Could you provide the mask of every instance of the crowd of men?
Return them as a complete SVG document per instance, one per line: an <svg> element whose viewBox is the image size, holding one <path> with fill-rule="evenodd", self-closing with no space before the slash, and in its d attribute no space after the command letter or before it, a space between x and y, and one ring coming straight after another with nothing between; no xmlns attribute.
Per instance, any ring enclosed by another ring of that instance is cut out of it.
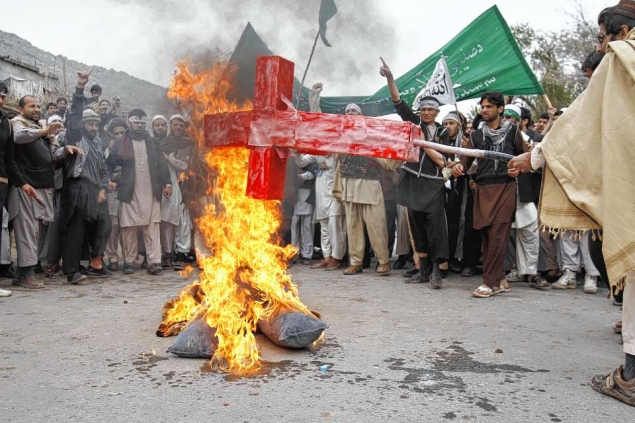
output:
<svg viewBox="0 0 635 423"><path fill-rule="evenodd" d="M156 275L167 269L182 270L184 261L192 261L192 224L186 203L191 197L192 186L187 181L188 170L197 157L195 144L186 134L188 122L178 113L167 119L159 114L150 121L150 132L146 129L148 121L145 111L133 108L124 115L119 112L120 100L116 96L112 102L100 98L103 89L95 84L90 89L90 98L83 95L90 72L78 72L76 89L70 102L61 96L56 103L48 103L43 112L39 100L34 96L26 95L18 100L19 113L10 120L4 112L0 115L0 147L4 156L0 168L0 180L3 221L1 267L2 276L11 277L13 285L29 289L44 288L44 279L35 275L42 272L48 277L64 274L71 284L87 284L91 277L107 277L118 271L121 258L124 274L134 274L136 261L142 256L141 267ZM13 233L17 253L15 271L12 265L10 227ZM8 93L8 87L0 82L0 107ZM0 290L2 296L11 295L9 290Z"/></svg>
<svg viewBox="0 0 635 423"><path fill-rule="evenodd" d="M361 274L376 257L375 273L385 276L399 268L406 284L428 283L431 289L441 289L450 270L468 278L482 272L482 282L471 294L484 299L510 290L510 282L527 282L535 289L577 289L578 274L583 274L583 292L596 295L599 278L609 283L603 259L597 257L599 231L548 231L540 227L538 214L543 168L534 164L534 156L542 151L539 145L567 110L548 109L534 123L531 110L495 91L486 92L479 98L480 113L470 121L456 109L440 117L441 102L433 96L418 97L416 110L403 101L389 65L382 61L379 74L385 77L396 113L404 120L420 126L426 141L526 158L510 162L445 153L423 146L417 163L340 155L318 156L297 154L291 163L295 168L293 212L290 218L290 242L297 247L299 261L315 270L341 271L348 276ZM182 270L184 261L192 259L193 224L189 204L198 196L188 177L199 158L196 144L187 136L187 120L181 115L148 117L142 109L132 109L123 117L117 96L111 101L101 99L102 88L93 84L88 98L84 93L91 72L79 72L72 101L62 98L43 107L34 95L19 98L19 114L11 119L0 112L0 196L2 219L0 272L25 289L41 289L45 285L37 270L51 277L63 272L70 284L87 284L91 277L107 277L120 270L131 275L141 254L141 266L154 275L169 269ZM582 70L589 78L602 61L607 41L631 38L635 18L635 1L626 0L600 13L600 47L583 60ZM635 351L631 316L625 341L626 365L617 373L594 382L594 388L635 406ZM18 264L13 275L9 227L14 233ZM322 84L314 85L309 102L317 112ZM353 102L346 107L346 115L362 116L363 108ZM0 107L8 93L7 87L0 82ZM9 296L11 291L0 289L0 296Z"/></svg>
<svg viewBox="0 0 635 423"><path fill-rule="evenodd" d="M296 157L297 175L301 182L291 224L291 242L297 247L303 264L310 264L312 269L336 270L346 262L343 275L357 275L369 266L372 253L377 257L376 274L385 275L391 271L390 257L393 252L398 256L391 269L404 268L411 259L415 266L402 272L406 283L428 283L431 289L441 289L448 269L467 277L475 275L482 259L482 284L471 293L476 298L487 298L509 291L511 282L528 282L533 289L576 290L578 274L584 273L583 292L597 294L599 277L611 288L614 305L623 305L623 321L616 324L615 331L623 334L625 364L612 373L593 378L593 389L635 406L635 274L632 256L633 221L609 222L602 216L603 209L585 206L601 204L606 188L596 179L593 191L585 190L579 169L588 168L597 157L576 160L577 169L562 163L563 155L583 154L582 150L574 152L551 136L551 145L559 146L559 157L552 156L550 167L559 164L562 179L547 186L549 198L565 184L576 197L560 196L570 207L552 201L547 208L540 206L544 163L550 159L542 153L541 142L567 110L552 109L540 114L534 124L530 109L506 100L502 93L490 91L479 97L480 113L469 123L459 111L448 112L438 124L441 103L433 96L417 98L415 110L403 101L389 66L382 60L380 74L386 78L395 111L402 119L420 126L426 141L515 156L509 163L494 159L475 160L468 155L445 154L423 146L417 163L392 162L388 160L336 155L325 157L303 155ZM623 0L618 5L603 10L598 17L598 48L583 60L582 71L590 79L602 61L609 41L635 40L635 1ZM625 89L632 89L632 73L634 45L628 42L619 56L631 76L621 75L613 66L593 90L597 102L608 101L603 96L623 79ZM323 257L321 261L311 264L314 248L314 220L320 223L319 243ZM598 145L597 139L607 136L600 121L588 125L595 138L584 138ZM313 86L310 103L315 111L322 85ZM363 109L353 102L346 107L346 115L362 115ZM547 224L538 219L539 210L555 216ZM610 229L611 247L602 244L603 231ZM631 216L632 196L624 205L622 215ZM632 183L618 177L611 186ZM632 93L610 92L614 95L632 97ZM603 251L615 252L604 262ZM604 167L598 177L604 172L618 172ZM596 198L586 198L582 192L591 193ZM604 154L604 147L595 149L599 155ZM620 236L618 231L626 231L629 236ZM607 78L618 74L614 83ZM610 270L616 280L609 281ZM569 133L576 128L569 124Z"/></svg>
<svg viewBox="0 0 635 423"><path fill-rule="evenodd" d="M392 160L338 155L321 156L297 155L295 161L298 180L296 200L291 221L291 243L297 247L300 262L314 269L335 270L343 267L343 275L355 275L370 267L373 255L377 259L376 274L387 275L394 269L403 269L404 282L410 284L430 282L431 289L442 289L444 277L451 271L470 278L482 270L484 283L472 294L476 297L486 297L509 290L509 282L529 282L530 286L539 289L572 289L577 287L577 274L584 275L583 290L588 294L597 294L600 274L589 258L587 233L580 239L565 235L557 237L547 231L539 231L537 210L542 174L540 170L527 174L510 174L505 162L490 160L479 161L457 155L443 154L428 148L422 148L418 162L400 162ZM414 110L402 100L389 67L384 63L379 72L386 77L396 112L402 119L421 126L424 138L442 144L502 152L515 156L528 151L547 134L564 111L554 109L540 114L540 119L534 124L529 108L512 104L499 92L485 92L480 99L480 112L471 123L458 111L450 111L438 122L441 104L434 96L418 98L418 109ZM347 115L362 116L362 107L351 102L344 110ZM311 105L318 105L322 84L316 84L311 91ZM320 262L312 262L312 258L321 256Z"/></svg>

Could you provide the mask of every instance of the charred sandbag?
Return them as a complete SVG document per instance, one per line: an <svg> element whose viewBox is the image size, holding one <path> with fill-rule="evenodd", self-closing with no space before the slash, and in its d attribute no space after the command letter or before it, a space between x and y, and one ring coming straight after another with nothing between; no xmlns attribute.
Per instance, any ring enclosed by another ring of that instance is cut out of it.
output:
<svg viewBox="0 0 635 423"><path fill-rule="evenodd" d="M205 319L197 319L188 324L182 332L178 336L173 345L168 348L167 352L174 354L181 357L194 358L212 358L218 345L218 339L216 335L216 328L210 327Z"/></svg>
<svg viewBox="0 0 635 423"><path fill-rule="evenodd" d="M317 318L301 312L293 311L287 311L274 316L267 320L261 319L258 324L259 329L263 333L273 342L279 346L289 348L304 348L308 347L314 342L319 339L325 329L329 326Z"/></svg>

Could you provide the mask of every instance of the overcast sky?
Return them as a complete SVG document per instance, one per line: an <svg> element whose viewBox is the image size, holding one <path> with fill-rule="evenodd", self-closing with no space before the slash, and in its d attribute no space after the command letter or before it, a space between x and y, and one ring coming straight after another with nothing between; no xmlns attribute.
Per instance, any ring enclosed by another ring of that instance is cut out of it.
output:
<svg viewBox="0 0 635 423"><path fill-rule="evenodd" d="M231 52L247 22L251 23L272 51L296 62L296 77L301 78L317 29L317 19L320 0L95 0L91 1L63 0L56 2L38 0L20 1L0 0L2 15L0 29L17 34L41 49L86 63L120 70L167 87L176 61L188 53L216 47ZM378 74L379 56L384 56L396 75L403 74L442 46L487 8L497 4L509 25L527 22L537 29L560 30L570 20L565 12L575 13L576 4L580 5L593 22L602 8L616 4L618 0L502 0L496 1L446 0L440 2L405 0L335 0L340 12L329 22L327 37L333 47L327 48L319 41L307 81L307 86L320 80L325 86L323 95L365 95L373 93L385 83Z"/></svg>

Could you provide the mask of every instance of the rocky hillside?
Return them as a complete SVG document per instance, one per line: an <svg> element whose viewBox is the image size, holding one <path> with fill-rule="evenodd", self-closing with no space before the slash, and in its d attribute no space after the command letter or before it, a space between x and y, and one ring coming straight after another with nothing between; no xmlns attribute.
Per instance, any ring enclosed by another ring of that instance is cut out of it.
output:
<svg viewBox="0 0 635 423"><path fill-rule="evenodd" d="M76 76L76 72L81 69L93 68L90 84L97 83L104 88L104 98L110 99L115 95L121 97L122 107L124 111L137 107L141 107L151 115L157 113L168 114L174 110L166 99L166 88L132 76L126 73L93 65L89 65L49 53L34 46L26 40L14 34L6 32L0 30L0 56L8 56L39 68L41 72L47 72L57 75L60 81L60 91L64 91L64 83L63 70L65 61L67 90L72 90Z"/></svg>

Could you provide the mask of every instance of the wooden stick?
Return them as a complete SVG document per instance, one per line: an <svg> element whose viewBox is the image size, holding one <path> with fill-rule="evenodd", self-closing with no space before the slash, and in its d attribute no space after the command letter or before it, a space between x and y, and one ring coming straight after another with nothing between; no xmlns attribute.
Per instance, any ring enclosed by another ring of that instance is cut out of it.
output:
<svg viewBox="0 0 635 423"><path fill-rule="evenodd" d="M448 154L453 154L463 156L495 160L507 162L514 158L514 156L509 154L499 152L483 150L464 148L457 147L421 140L414 140L414 145L428 148Z"/></svg>

